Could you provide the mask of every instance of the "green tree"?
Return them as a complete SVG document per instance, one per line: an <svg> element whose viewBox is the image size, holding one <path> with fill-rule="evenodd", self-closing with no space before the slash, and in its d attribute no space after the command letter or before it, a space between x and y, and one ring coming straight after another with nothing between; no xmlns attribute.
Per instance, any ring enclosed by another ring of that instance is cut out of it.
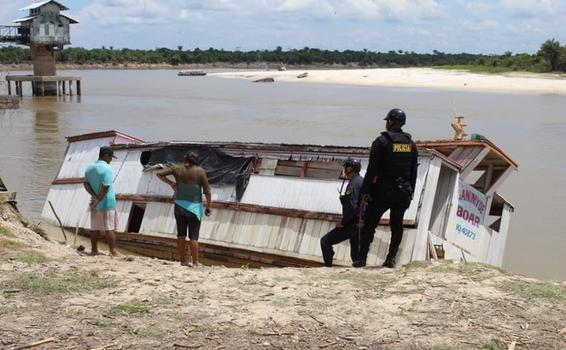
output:
<svg viewBox="0 0 566 350"><path fill-rule="evenodd" d="M539 50L537 54L544 58L547 62L549 66L551 71L557 71L559 67L560 53L561 50L560 43L553 38L544 42Z"/></svg>

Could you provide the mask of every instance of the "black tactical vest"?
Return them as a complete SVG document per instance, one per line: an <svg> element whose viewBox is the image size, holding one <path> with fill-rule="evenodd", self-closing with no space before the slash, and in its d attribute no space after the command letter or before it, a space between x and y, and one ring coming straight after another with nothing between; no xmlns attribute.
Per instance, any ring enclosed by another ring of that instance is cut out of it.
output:
<svg viewBox="0 0 566 350"><path fill-rule="evenodd" d="M388 187L395 185L398 178L401 178L407 181L411 178L412 161L415 144L412 142L411 135L400 131L396 132L387 131L381 133L387 142L384 145L382 152L383 161L378 172L378 182Z"/></svg>

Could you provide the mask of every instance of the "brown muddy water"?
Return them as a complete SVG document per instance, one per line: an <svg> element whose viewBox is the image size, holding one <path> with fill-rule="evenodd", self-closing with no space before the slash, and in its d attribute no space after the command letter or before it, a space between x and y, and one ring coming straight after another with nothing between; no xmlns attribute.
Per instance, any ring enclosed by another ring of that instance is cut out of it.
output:
<svg viewBox="0 0 566 350"><path fill-rule="evenodd" d="M244 80L208 77L177 77L175 70L89 70L60 72L83 77L83 98L32 98L28 89L19 110L0 113L0 175L11 190L17 191L21 210L34 221L41 221L40 214L50 183L56 175L67 144L64 137L77 134L114 129L149 141L168 140L249 141L369 146L383 126L382 116L392 107L402 107L408 114L407 130L418 140L448 138L452 135L450 124L453 114L451 98L458 113L465 115L469 133L481 133L497 144L519 164L519 172L512 175L500 192L516 206L506 249L504 267L515 272L537 277L566 280L566 230L562 224L566 209L566 190L563 184L566 174L566 96L552 95L450 92L423 89L346 86L294 83L254 84ZM0 85L0 94L5 93L5 85Z"/></svg>

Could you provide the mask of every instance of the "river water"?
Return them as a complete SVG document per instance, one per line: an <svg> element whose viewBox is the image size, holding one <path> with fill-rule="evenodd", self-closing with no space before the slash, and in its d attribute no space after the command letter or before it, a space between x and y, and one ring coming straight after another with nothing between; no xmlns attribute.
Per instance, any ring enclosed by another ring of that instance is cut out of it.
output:
<svg viewBox="0 0 566 350"><path fill-rule="evenodd" d="M66 147L66 136L113 129L150 141L166 140L250 141L368 146L383 127L382 117L391 107L401 107L409 114L406 128L417 140L446 139L452 136L450 123L454 114L452 104L457 112L464 115L469 133L480 133L496 143L519 164L519 171L511 176L500 191L516 208L511 224L503 266L511 271L537 277L566 280L566 231L559 220L566 211L566 190L561 182L566 176L566 96L454 92L420 89L293 83L253 84L245 80L210 77L177 77L174 70L87 70L61 72L66 75L82 75L83 97L58 97L32 98L30 90L26 91L19 110L0 113L0 174L10 190L17 191L21 210L34 221L41 221L40 214L50 184L57 172ZM0 94L6 92L2 84Z"/></svg>

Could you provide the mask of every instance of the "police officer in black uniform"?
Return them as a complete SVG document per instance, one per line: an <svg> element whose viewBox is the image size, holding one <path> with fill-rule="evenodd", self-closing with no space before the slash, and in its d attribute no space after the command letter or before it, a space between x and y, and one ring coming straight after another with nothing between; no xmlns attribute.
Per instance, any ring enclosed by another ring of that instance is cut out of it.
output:
<svg viewBox="0 0 566 350"><path fill-rule="evenodd" d="M342 219L335 228L322 237L320 241L325 266L332 266L334 251L332 246L348 239L350 240L351 257L353 262L359 260L358 252L359 248L358 231L357 225L358 207L363 180L363 177L359 175L361 168L361 162L348 158L344 163L344 175L349 181L345 193L340 195L340 200L342 204L342 210L343 214Z"/></svg>
<svg viewBox="0 0 566 350"><path fill-rule="evenodd" d="M403 216L412 199L417 177L417 163L418 157L417 148L410 135L401 130L406 121L406 114L400 109L391 109L385 118L387 131L383 132L372 144L369 162L362 188L362 205L366 207L362 214L363 218L360 247L359 258L353 265L357 267L365 266L369 249L374 237L375 230L383 214L389 209L390 213L391 242L389 246L389 252L382 266L393 268L396 262L396 257L403 235Z"/></svg>

